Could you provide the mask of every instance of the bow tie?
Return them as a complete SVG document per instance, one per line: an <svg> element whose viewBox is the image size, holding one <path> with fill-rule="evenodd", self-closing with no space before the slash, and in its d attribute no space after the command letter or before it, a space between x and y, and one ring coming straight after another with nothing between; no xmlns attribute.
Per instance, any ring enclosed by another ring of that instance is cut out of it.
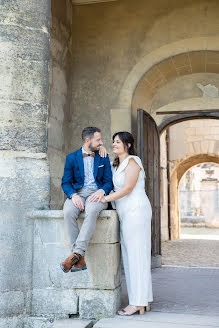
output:
<svg viewBox="0 0 219 328"><path fill-rule="evenodd" d="M90 156L94 158L95 157L95 153L94 152L90 154L84 153L83 154L83 158L88 157Z"/></svg>

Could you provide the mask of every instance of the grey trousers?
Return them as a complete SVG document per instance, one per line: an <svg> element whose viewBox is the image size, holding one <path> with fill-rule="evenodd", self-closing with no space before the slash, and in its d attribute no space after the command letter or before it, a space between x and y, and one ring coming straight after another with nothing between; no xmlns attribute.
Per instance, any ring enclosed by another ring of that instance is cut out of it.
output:
<svg viewBox="0 0 219 328"><path fill-rule="evenodd" d="M94 230L95 230L97 217L99 216L100 211L107 208L107 203L89 202L87 198L97 190L82 188L78 191L78 194L82 199L85 205L85 218L80 231L79 229L77 219L80 213L80 209L76 208L71 199L66 199L63 210L64 214L64 219L65 229L69 239L71 246L71 250L84 256L86 249L87 251L88 245L90 240Z"/></svg>

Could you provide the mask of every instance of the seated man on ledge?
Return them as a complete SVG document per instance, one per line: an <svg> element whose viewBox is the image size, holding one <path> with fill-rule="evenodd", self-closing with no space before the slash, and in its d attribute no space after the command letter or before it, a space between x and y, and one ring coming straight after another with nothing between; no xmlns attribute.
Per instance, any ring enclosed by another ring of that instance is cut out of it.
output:
<svg viewBox="0 0 219 328"><path fill-rule="evenodd" d="M84 259L85 251L87 250L89 242L96 225L96 221L100 211L107 208L107 203L104 204L100 202L100 198L109 194L113 187L111 167L108 155L106 157L102 157L99 155L99 151L102 144L100 128L92 127L87 127L82 132L83 146L78 150L66 156L66 160L62 182L62 187L64 192L67 196L64 206L64 224L69 238L73 253L66 260L60 264L61 269L65 272L82 270L86 269L86 264ZM77 219L81 211L85 211L85 218L80 232L78 226Z"/></svg>

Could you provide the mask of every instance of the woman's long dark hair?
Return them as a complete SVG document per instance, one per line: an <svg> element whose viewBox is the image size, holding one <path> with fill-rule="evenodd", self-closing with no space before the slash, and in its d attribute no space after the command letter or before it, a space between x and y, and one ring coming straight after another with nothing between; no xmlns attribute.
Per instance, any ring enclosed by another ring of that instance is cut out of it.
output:
<svg viewBox="0 0 219 328"><path fill-rule="evenodd" d="M121 140L124 145L125 150L126 150L129 155L136 155L136 153L134 145L134 139L131 133L124 131L120 132L116 132L113 136L112 139L114 142L115 137L118 136L120 140ZM118 157L116 157L113 163L114 168L115 167L118 167L120 163Z"/></svg>

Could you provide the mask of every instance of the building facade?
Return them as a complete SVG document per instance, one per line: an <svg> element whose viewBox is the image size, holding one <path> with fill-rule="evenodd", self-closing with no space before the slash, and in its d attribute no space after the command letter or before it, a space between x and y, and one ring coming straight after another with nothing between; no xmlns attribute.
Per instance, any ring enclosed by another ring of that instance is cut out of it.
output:
<svg viewBox="0 0 219 328"><path fill-rule="evenodd" d="M0 272L1 290L0 309L2 326L23 327L22 319L37 316L36 305L33 295L33 255L34 223L29 218L29 213L34 210L61 210L65 198L60 187L65 155L77 149L81 144L81 130L86 126L96 126L101 127L106 148L110 149L112 135L115 131L124 130L132 131L136 139L139 131L137 127L137 109L141 108L151 117L159 132L164 134L169 126L181 121L201 118L218 120L219 100L218 96L219 80L219 26L218 22L219 4L217 0L178 1L172 0L159 0L155 2L126 0L104 1L62 0L11 0L1 2L1 34L0 68L1 80L0 91L1 113L0 157L1 201L1 244L2 268ZM177 238L179 229L175 214L179 212L176 190L182 176L191 166L204 162L218 163L218 127L216 123L213 134L213 146L207 146L203 149L194 148L187 156L181 156L181 161L175 162L169 169L169 178L161 166L161 184L164 191L170 182L169 199L161 198L161 209L172 224L169 228L169 237ZM161 140L161 158L166 153L166 141L163 145ZM34 325L33 320L25 325ZM73 311L78 312L77 305ZM169 162L170 158L163 159ZM169 210L167 204L171 203Z"/></svg>

